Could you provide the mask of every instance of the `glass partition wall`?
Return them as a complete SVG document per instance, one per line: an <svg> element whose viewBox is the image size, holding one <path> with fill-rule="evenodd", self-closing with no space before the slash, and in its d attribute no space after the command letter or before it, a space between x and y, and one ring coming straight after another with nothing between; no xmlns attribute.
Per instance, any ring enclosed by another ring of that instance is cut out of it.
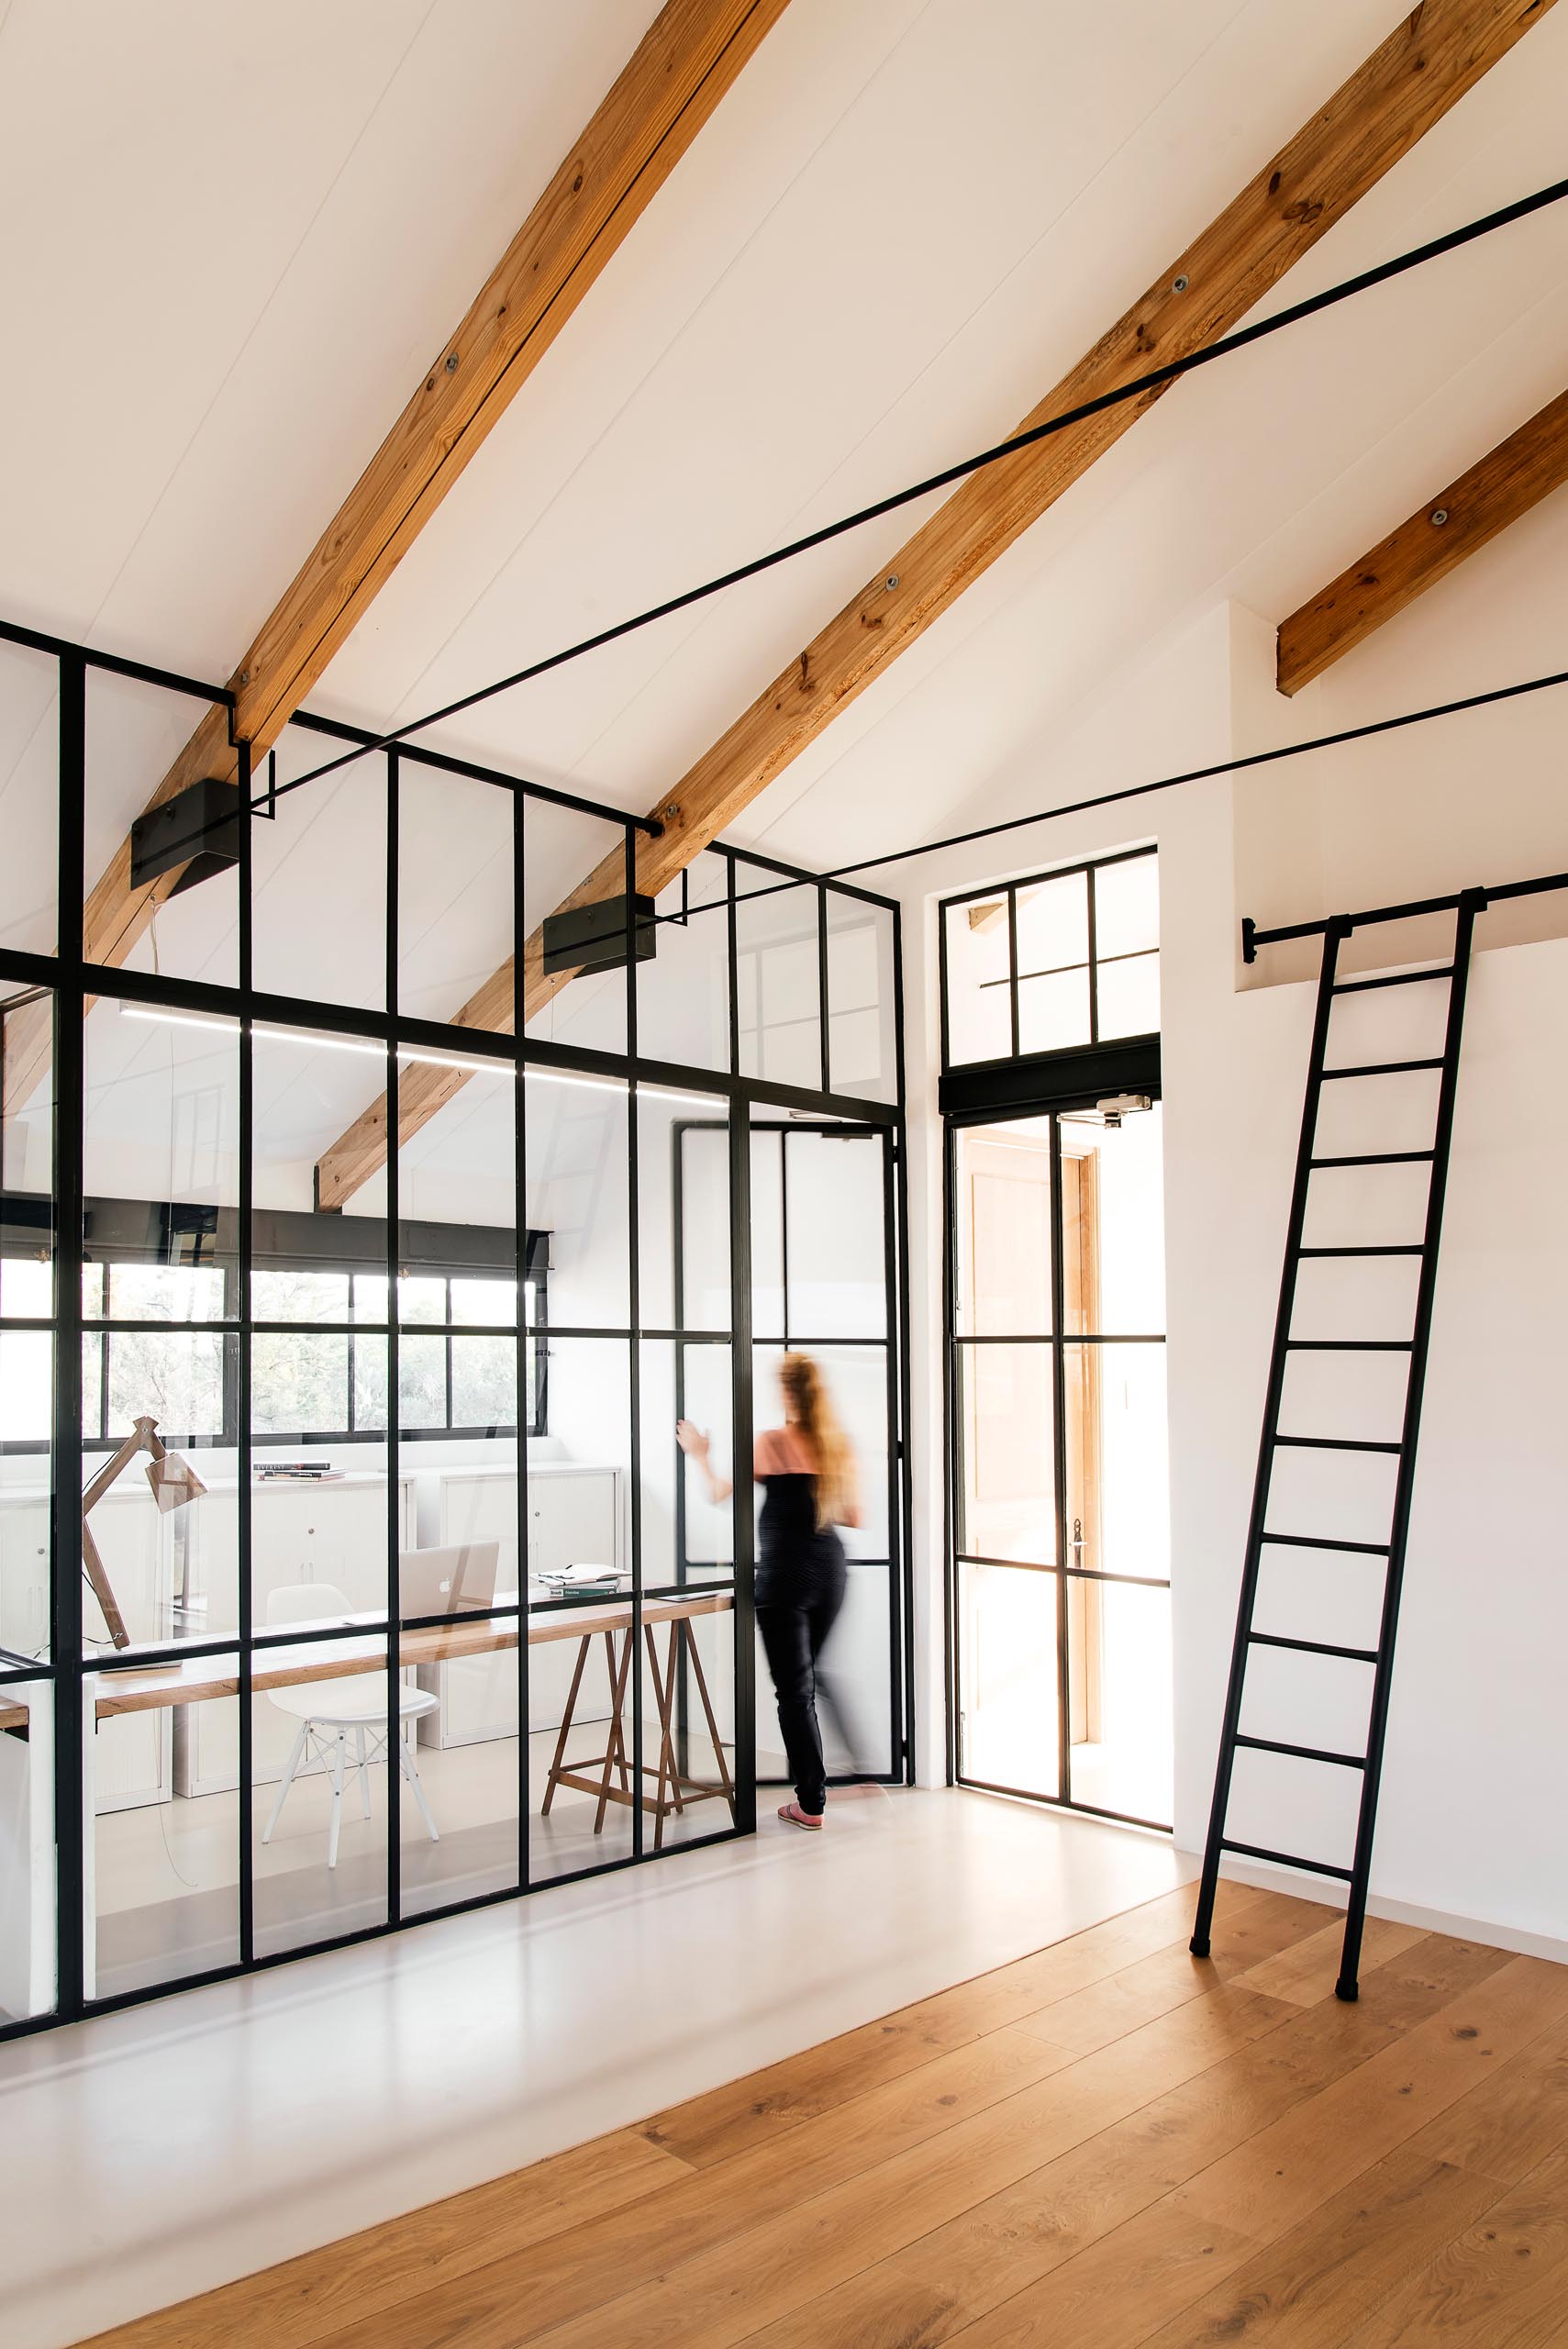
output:
<svg viewBox="0 0 1568 2349"><path fill-rule="evenodd" d="M639 906L634 959L548 969L541 925L563 901L625 898L653 863L650 825L412 745L288 788L355 736L301 714L253 774L222 693L19 629L0 629L0 794L20 847L0 890L0 2034L749 1831L780 1743L752 1623L752 1431L777 1419L776 1364L791 1344L817 1354L857 1447L866 1502L833 1672L835 1771L904 1776L908 1739L901 1040L896 910L887 902L717 846ZM204 774L238 775L228 833L133 890L125 838L205 720ZM674 1439L679 1418L702 1427L737 1494L717 1507Z"/></svg>

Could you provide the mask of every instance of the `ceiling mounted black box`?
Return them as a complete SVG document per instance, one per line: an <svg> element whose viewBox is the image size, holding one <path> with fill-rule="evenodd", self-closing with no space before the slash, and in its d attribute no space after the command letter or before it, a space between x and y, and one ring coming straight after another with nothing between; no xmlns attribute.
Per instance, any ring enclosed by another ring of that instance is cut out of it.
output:
<svg viewBox="0 0 1568 2349"><path fill-rule="evenodd" d="M545 974L604 971L624 966L627 960L627 899L622 896L545 917L542 928L542 967ZM635 961L651 960L656 952L657 936L653 897L639 895L632 898L632 950Z"/></svg>
<svg viewBox="0 0 1568 2349"><path fill-rule="evenodd" d="M208 777L195 782L169 800L134 818L131 828L131 886L142 888L179 865L186 867L170 895L178 894L239 863L239 785Z"/></svg>

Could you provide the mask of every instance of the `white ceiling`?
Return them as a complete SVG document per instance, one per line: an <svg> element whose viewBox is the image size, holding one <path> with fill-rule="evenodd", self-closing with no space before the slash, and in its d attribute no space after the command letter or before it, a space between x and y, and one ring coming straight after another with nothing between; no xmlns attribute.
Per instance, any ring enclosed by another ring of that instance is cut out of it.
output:
<svg viewBox="0 0 1568 2349"><path fill-rule="evenodd" d="M326 675L314 705L362 723L397 722L899 484L1009 428L1392 28L1392 0L1329 0L1284 17L1275 0L1127 0L1114 12L998 0L795 0ZM651 0L270 0L263 22L231 0L14 0L0 8L0 298L17 355L0 378L0 431L12 452L0 542L0 612L200 674L226 676L654 13ZM736 834L816 866L931 836L1024 740L1082 707L1129 657L1229 594L1276 619L1568 381L1568 206L1184 382L768 792ZM914 526L883 524L473 712L433 739L628 807L651 805ZM1562 173L1568 6L1532 31L1270 297L1277 306ZM367 960L375 892L349 880L375 817L363 771L296 797L275 837L275 918L257 941L294 985ZM504 931L492 833L453 791L410 878L410 978L430 1010L462 1000ZM158 742L125 737L95 774L91 849L106 852L161 773ZM40 713L0 726L0 818L36 809ZM177 966L225 975L227 920L195 896L166 918ZM294 771L319 749L290 737Z"/></svg>

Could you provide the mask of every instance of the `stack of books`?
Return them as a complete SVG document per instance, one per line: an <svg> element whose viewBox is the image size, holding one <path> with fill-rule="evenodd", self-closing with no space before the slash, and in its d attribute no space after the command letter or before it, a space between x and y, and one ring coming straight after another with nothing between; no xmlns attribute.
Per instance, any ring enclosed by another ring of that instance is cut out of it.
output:
<svg viewBox="0 0 1568 2349"><path fill-rule="evenodd" d="M259 1481L295 1481L313 1483L341 1480L343 1472L334 1470L328 1462L320 1460L279 1461L268 1460L254 1464L254 1473Z"/></svg>

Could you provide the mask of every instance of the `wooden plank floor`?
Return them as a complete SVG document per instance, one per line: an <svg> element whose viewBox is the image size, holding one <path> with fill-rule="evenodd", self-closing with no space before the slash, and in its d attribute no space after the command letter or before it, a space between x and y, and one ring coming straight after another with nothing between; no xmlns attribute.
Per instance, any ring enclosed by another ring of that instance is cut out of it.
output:
<svg viewBox="0 0 1568 2349"><path fill-rule="evenodd" d="M620 2132L106 2335L98 2349L927 2349L928 2344L1187 2349L1238 2341L1354 2349L1568 2349L1568 1967L1369 1920L1359 2005L1332 1998L1340 1932L1331 1911L1300 1898L1225 1886L1208 1963L1187 1954L1192 1893L1184 1889Z"/></svg>

